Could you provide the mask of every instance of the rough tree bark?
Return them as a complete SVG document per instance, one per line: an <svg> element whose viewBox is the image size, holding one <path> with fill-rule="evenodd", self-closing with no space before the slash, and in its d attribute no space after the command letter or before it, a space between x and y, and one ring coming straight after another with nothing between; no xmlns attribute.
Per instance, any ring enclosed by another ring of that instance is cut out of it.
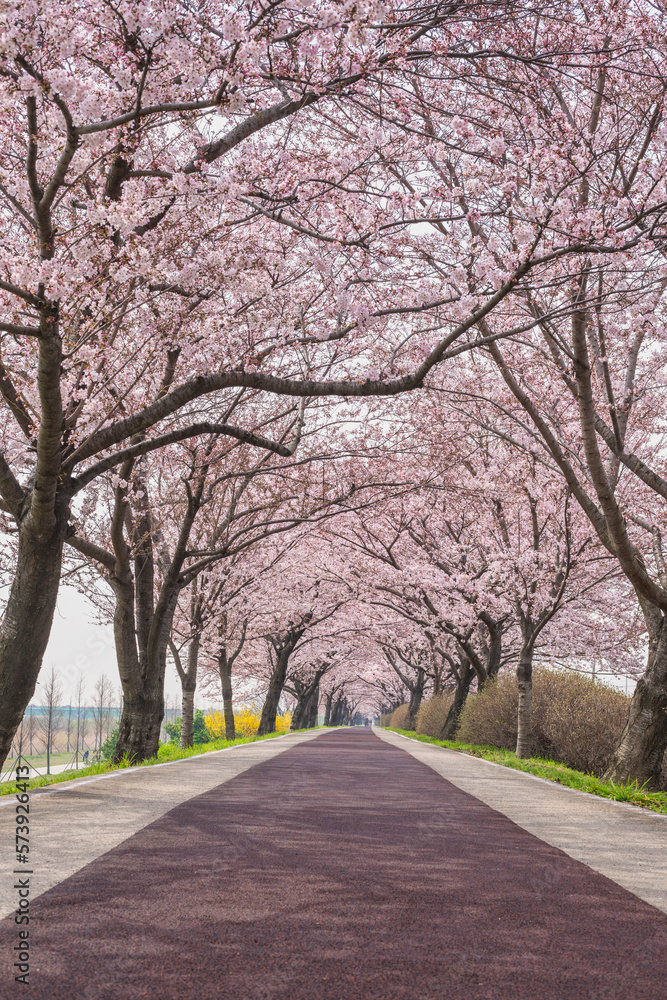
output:
<svg viewBox="0 0 667 1000"><path fill-rule="evenodd" d="M201 634L203 599L203 593L197 579L192 581L190 598L189 621L190 641L188 646L187 667L183 667L182 659L178 649L170 637L168 645L171 651L182 688L182 705L180 743L180 748L188 748L193 746L194 701L197 685L198 663L201 640Z"/></svg>
<svg viewBox="0 0 667 1000"><path fill-rule="evenodd" d="M293 692L297 698L297 703L293 712L290 729L295 731L316 726L317 712L319 705L319 684L322 673L317 673L308 683L295 678ZM312 721L314 716L316 721Z"/></svg>
<svg viewBox="0 0 667 1000"><path fill-rule="evenodd" d="M313 728L317 726L320 695L320 684L319 680L309 700L307 715L306 728Z"/></svg>
<svg viewBox="0 0 667 1000"><path fill-rule="evenodd" d="M201 638L200 631L195 631L188 646L187 668L183 668L179 651L170 638L169 645L182 687L182 705L180 743L181 748L193 747L194 700L197 686L198 660Z"/></svg>
<svg viewBox="0 0 667 1000"><path fill-rule="evenodd" d="M626 783L634 780L642 784L648 781L649 787L658 787L663 760L667 747L667 619L660 609L644 599L640 598L649 636L649 647L647 665L644 675L638 681L630 703L629 716L619 744L612 756L604 779Z"/></svg>
<svg viewBox="0 0 667 1000"><path fill-rule="evenodd" d="M351 710L347 699L345 695L341 695L337 700L332 711L330 723L331 726L342 726L348 724L351 714Z"/></svg>
<svg viewBox="0 0 667 1000"><path fill-rule="evenodd" d="M227 651L226 645L220 645L217 658L218 670L221 682L223 705L225 724L225 735L227 740L232 740L236 739L235 723L233 709L233 694L231 680L231 666Z"/></svg>
<svg viewBox="0 0 667 1000"><path fill-rule="evenodd" d="M227 641L227 615L224 611L220 617L218 626L219 640L218 652L216 658L221 684L225 724L225 731L226 739L231 740L236 739L235 722L233 708L233 692L231 680L234 663L244 646L247 633L248 622L244 619L238 643L230 654Z"/></svg>
<svg viewBox="0 0 667 1000"><path fill-rule="evenodd" d="M30 304L39 312L39 328L34 331L39 338L37 383L41 407L41 422L37 431L32 417L1 365L1 394L27 439L35 445L36 462L33 480L26 488L17 481L0 448L0 492L5 510L13 517L18 529L18 546L16 570L0 627L0 768L10 751L13 738L35 689L54 616L61 570L63 546L67 536L71 498L68 477L62 477L61 443L63 423L63 407L60 383L63 355L59 324L58 303L44 301L44 288L40 284L38 297L29 296ZM47 260L53 256L53 239L50 215L51 203L37 181L35 167L37 150L33 147L28 166L42 259ZM37 132L34 98L28 100L32 128Z"/></svg>
<svg viewBox="0 0 667 1000"><path fill-rule="evenodd" d="M414 685L410 688L411 694L406 722L406 728L410 730L415 730L417 717L420 708L427 679L424 669L420 668L417 671L417 676Z"/></svg>
<svg viewBox="0 0 667 1000"><path fill-rule="evenodd" d="M532 699L533 691L533 647L532 642L522 642L517 669L518 693L517 734L516 755L521 758L531 757L533 746Z"/></svg>
<svg viewBox="0 0 667 1000"><path fill-rule="evenodd" d="M134 622L133 607L131 619L128 611L127 600L118 601L114 624L117 656L123 694L123 708L120 721L118 739L113 759L115 763L126 758L137 762L157 756L161 726L164 715L164 685L167 646L178 596L176 588L164 607L157 607L146 644L138 647Z"/></svg>
<svg viewBox="0 0 667 1000"><path fill-rule="evenodd" d="M60 579L62 553L67 523L67 511L55 520L52 531L45 537L36 532L29 521L20 527L17 567L0 630L0 767L10 752L14 735L22 720L25 708L33 697L44 654L47 646L54 616Z"/></svg>
<svg viewBox="0 0 667 1000"><path fill-rule="evenodd" d="M344 699L344 693L345 681L334 686L326 695L325 703L324 726L335 725L333 720L337 718L337 714Z"/></svg>
<svg viewBox="0 0 667 1000"><path fill-rule="evenodd" d="M284 687L291 649L283 648L278 653L275 666L270 679L269 685L263 707L257 735L266 735L275 731L278 705Z"/></svg>
<svg viewBox="0 0 667 1000"><path fill-rule="evenodd" d="M148 504L145 500L135 523L130 523L125 499L127 487L117 487L111 534L114 553L105 555L106 564L112 563L107 577L115 593L114 632L117 658L123 694L123 709L119 725L119 734L113 760L117 762L124 758L139 761L156 756L164 710L164 683L167 649L178 599L185 582L179 575L184 559L185 547L196 511L198 494L191 500L172 559L161 553L163 576L157 599L155 599L155 555L154 534ZM128 524L134 552L123 534ZM124 467L124 481L129 480L131 469Z"/></svg>
<svg viewBox="0 0 667 1000"><path fill-rule="evenodd" d="M439 736L443 740L450 740L454 738L459 723L459 719L469 693L470 687L475 676L475 672L468 658L461 658L458 668L453 672L455 681L454 698Z"/></svg>
<svg viewBox="0 0 667 1000"><path fill-rule="evenodd" d="M270 641L276 654L276 662L270 680L259 724L258 735L266 735L275 731L278 705L286 680L290 657L310 624L313 616L311 612L304 616L299 626L291 629L281 638L270 637Z"/></svg>

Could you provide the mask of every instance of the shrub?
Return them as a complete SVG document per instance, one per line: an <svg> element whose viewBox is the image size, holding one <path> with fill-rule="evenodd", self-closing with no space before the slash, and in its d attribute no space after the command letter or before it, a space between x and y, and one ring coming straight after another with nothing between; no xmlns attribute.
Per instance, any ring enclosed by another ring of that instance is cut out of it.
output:
<svg viewBox="0 0 667 1000"><path fill-rule="evenodd" d="M194 714L193 721L193 745L199 745L207 743L212 739L212 734L208 731L205 717L202 709L197 709ZM177 717L171 722L165 723L165 731L171 743L180 743L181 729L181 717Z"/></svg>
<svg viewBox="0 0 667 1000"><path fill-rule="evenodd" d="M178 743L180 739L181 717L179 716L174 718L171 722L166 722L164 727L169 743Z"/></svg>
<svg viewBox="0 0 667 1000"><path fill-rule="evenodd" d="M286 712L281 715L278 715L276 719L276 732L281 733L287 733L290 729L292 719L292 715L290 712Z"/></svg>
<svg viewBox="0 0 667 1000"><path fill-rule="evenodd" d="M564 675L560 673L553 679L549 678L552 692L547 701L543 726L547 738L554 747L554 753L572 768L600 775L606 770L612 754L619 742L628 717L630 700L623 693L579 675Z"/></svg>
<svg viewBox="0 0 667 1000"><path fill-rule="evenodd" d="M390 728L405 729L408 717L409 708L409 704L407 703L395 709L391 715Z"/></svg>
<svg viewBox="0 0 667 1000"><path fill-rule="evenodd" d="M226 739L226 732L224 714L221 710L210 710L207 714L205 718L207 729L211 735L212 740Z"/></svg>
<svg viewBox="0 0 667 1000"><path fill-rule="evenodd" d="M194 712L193 725L193 744L198 745L205 744L211 740L211 736L208 732L203 711L204 710L198 709Z"/></svg>
<svg viewBox="0 0 667 1000"><path fill-rule="evenodd" d="M253 705L234 712L235 729L237 737L254 736L258 731L261 715ZM210 710L206 717L206 726L213 739L225 739L226 730L225 726L224 713L219 710ZM291 713L287 712L276 717L276 732L284 733L289 731L291 723Z"/></svg>
<svg viewBox="0 0 667 1000"><path fill-rule="evenodd" d="M439 737L446 720L453 701L453 692L444 691L432 696L431 700L423 701L417 714L416 727L416 733L436 738Z"/></svg>
<svg viewBox="0 0 667 1000"><path fill-rule="evenodd" d="M456 738L465 742L515 750L517 735L518 692L516 678L510 673L499 676L496 681L487 683L482 692L469 695L461 713ZM537 692L535 689L533 703L534 723L537 716Z"/></svg>
<svg viewBox="0 0 667 1000"><path fill-rule="evenodd" d="M380 727L389 727L391 724L391 720L393 712L386 713L380 713L380 719L379 723Z"/></svg>
<svg viewBox="0 0 667 1000"><path fill-rule="evenodd" d="M248 707L244 707L239 711L234 713L235 724L237 736L252 736L256 734L259 727L261 717L261 713L257 712L254 706Z"/></svg>
<svg viewBox="0 0 667 1000"><path fill-rule="evenodd" d="M575 769L599 775L603 773L619 740L628 715L629 699L621 693L579 674L545 668L535 668L533 682L533 701L534 755L553 758ZM462 741L510 749L516 746L518 693L516 677L512 674L504 674L477 694L469 697L462 713L456 738Z"/></svg>
<svg viewBox="0 0 667 1000"><path fill-rule="evenodd" d="M100 748L100 758L105 761L110 761L115 751L119 732L119 727L114 728Z"/></svg>

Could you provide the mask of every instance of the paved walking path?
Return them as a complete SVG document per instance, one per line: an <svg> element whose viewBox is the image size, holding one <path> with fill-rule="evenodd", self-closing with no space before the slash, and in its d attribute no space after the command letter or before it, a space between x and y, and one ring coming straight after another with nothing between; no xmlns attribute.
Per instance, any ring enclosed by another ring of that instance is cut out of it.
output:
<svg viewBox="0 0 667 1000"><path fill-rule="evenodd" d="M655 1000L665 995L667 916L624 888L537 837L448 780L400 746L362 730L338 730L282 742L285 749L169 809L41 896L32 906L30 997L41 1000L135 1000L431 1000ZM0 948L5 959L15 942L16 928L10 917L0 924ZM35 800L35 809L64 808L55 796ZM10 988L11 975L6 962L0 996L21 995Z"/></svg>
<svg viewBox="0 0 667 1000"><path fill-rule="evenodd" d="M377 733L382 739L406 751L457 786L508 817L524 829L618 883L667 914L667 816L574 790L526 773L379 729ZM664 993L667 1000L667 984Z"/></svg>
<svg viewBox="0 0 667 1000"><path fill-rule="evenodd" d="M30 866L34 871L31 888L32 898L57 884L175 807L300 743L318 736L320 731L286 735L158 765L116 771L59 784L30 794ZM14 867L15 799L12 795L0 798L0 919L12 912L16 905L16 895L10 875Z"/></svg>

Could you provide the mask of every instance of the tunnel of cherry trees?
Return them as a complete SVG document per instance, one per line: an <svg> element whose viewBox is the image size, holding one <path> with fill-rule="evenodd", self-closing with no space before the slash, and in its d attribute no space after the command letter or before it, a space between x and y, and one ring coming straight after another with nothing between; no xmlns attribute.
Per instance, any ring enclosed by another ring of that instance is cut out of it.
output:
<svg viewBox="0 0 667 1000"><path fill-rule="evenodd" d="M0 766L7 756L41 677L60 588L76 587L113 631L122 707L114 760L155 757L164 716L165 675L176 666L182 685L182 744L192 743L193 706L200 691L219 695L228 739L234 737L234 707L251 693L260 706L259 734L272 734L287 703L293 729L374 719L404 705L408 731L423 703L439 694L450 699L439 735L452 739L467 701L503 677L516 684L516 753L528 758L534 748L533 675L539 668L631 679L625 718L604 773L609 780L659 786L667 742L667 575L661 537L667 521L665 418L667 375L667 12L647 0L474 0L425 3L349 0L182 0L13 0L0 10L0 210L2 214L0 298Z"/></svg>

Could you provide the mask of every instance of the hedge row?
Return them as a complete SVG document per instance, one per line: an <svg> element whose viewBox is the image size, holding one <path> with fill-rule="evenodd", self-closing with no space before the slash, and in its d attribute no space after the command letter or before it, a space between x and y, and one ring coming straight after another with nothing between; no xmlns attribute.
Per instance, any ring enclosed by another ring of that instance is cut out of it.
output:
<svg viewBox="0 0 667 1000"><path fill-rule="evenodd" d="M534 673L533 701L534 755L557 760L577 770L599 775L605 771L611 755L619 741L628 715L629 699L623 694L588 678L571 672L537 668ZM515 674L507 673L485 687L482 692L470 695L461 716L455 739L465 742L513 750L516 745L518 692ZM422 704L417 717L416 732L437 738L444 724L453 696L447 692L437 695ZM382 718L381 723L394 728L405 728L408 706L404 705Z"/></svg>

